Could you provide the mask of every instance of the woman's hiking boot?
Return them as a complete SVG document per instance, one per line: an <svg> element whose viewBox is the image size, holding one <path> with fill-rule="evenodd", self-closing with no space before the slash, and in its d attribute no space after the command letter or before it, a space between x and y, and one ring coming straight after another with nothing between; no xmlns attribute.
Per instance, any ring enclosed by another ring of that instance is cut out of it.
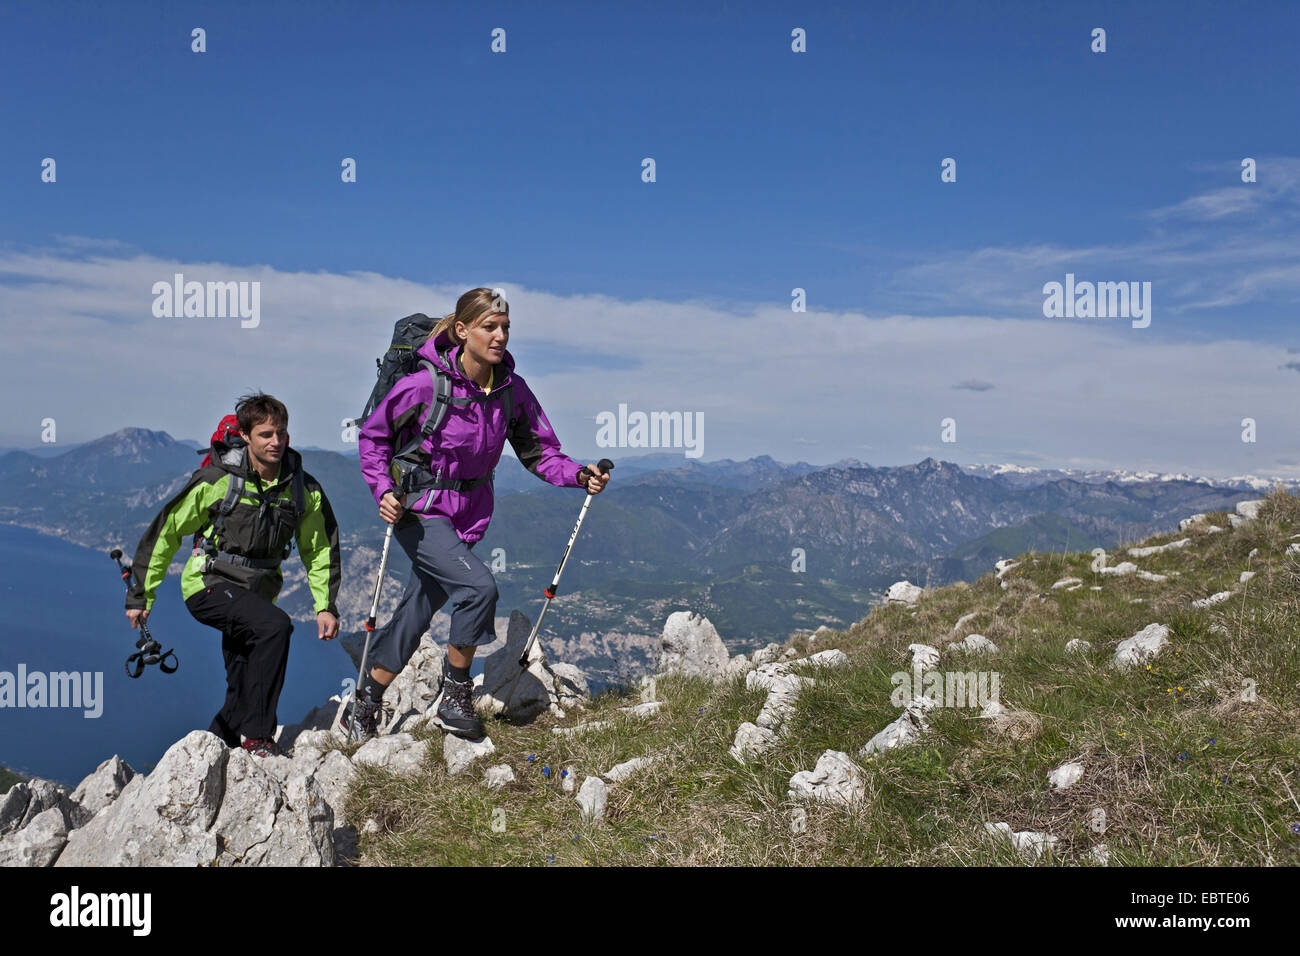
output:
<svg viewBox="0 0 1300 956"><path fill-rule="evenodd" d="M369 701L365 696L358 697L355 692L340 714L339 727L345 738L354 742L364 742L378 735L378 721L381 714L382 703Z"/></svg>
<svg viewBox="0 0 1300 956"><path fill-rule="evenodd" d="M441 700L435 715L435 722L448 731L458 736L473 740L482 739L485 735L485 728L475 711L473 703L473 681L458 682L452 678L448 672L444 660L444 680Z"/></svg>

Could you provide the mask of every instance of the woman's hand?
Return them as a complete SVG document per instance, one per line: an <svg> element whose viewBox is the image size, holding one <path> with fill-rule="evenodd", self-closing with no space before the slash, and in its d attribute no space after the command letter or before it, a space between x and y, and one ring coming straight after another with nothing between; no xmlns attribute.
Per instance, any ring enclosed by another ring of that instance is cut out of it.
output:
<svg viewBox="0 0 1300 956"><path fill-rule="evenodd" d="M600 474L595 464L589 464L585 466L585 471L589 476L586 482L586 488L589 494L599 494L604 488L609 480L610 476L608 472L603 475Z"/></svg>
<svg viewBox="0 0 1300 956"><path fill-rule="evenodd" d="M379 505L380 518L388 524L394 524L402 516L405 495L399 496L392 491L387 491L381 499Z"/></svg>

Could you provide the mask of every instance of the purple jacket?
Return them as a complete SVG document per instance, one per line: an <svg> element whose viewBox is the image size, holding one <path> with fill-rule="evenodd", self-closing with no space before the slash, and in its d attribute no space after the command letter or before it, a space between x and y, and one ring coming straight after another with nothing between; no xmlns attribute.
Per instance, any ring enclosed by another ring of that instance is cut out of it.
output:
<svg viewBox="0 0 1300 956"><path fill-rule="evenodd" d="M431 455L430 468L442 468L445 478L467 480L488 474L497 464L508 439L522 464L541 479L560 487L582 487L577 477L582 465L561 453L560 442L533 393L514 369L514 358L506 351L496 369L491 393L511 382L517 426L510 434L501 401L476 402L463 406L450 405L440 430L423 444L422 450ZM359 430L358 441L362 474L377 502L396 485L389 472L392 455L416 435L436 395L431 375L422 369L399 379ZM436 515L448 518L461 539L471 544L483 538L492 517L494 497L491 481L466 493L433 489L408 498L405 506L423 519ZM484 390L464 374L456 361L461 347L452 345L449 334L445 332L421 346L416 354L447 371L452 379L452 397L482 395ZM450 368L441 360L437 349L450 346Z"/></svg>

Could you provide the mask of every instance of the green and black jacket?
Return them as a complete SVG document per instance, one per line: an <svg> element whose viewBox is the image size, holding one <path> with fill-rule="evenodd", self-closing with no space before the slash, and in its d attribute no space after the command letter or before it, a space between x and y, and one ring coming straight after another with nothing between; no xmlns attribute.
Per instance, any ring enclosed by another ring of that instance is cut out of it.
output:
<svg viewBox="0 0 1300 956"><path fill-rule="evenodd" d="M167 504L145 532L133 560L134 577L126 601L126 608L152 608L157 589L184 537L198 532L222 551L254 559L280 559L291 541L295 541L307 573L315 612L328 611L337 616L336 602L342 575L337 523L321 485L303 471L304 513L296 515L292 492L293 473L302 468L301 455L290 447L284 453L278 478L265 487L244 454L234 466L214 458L212 464L197 469L183 490ZM201 590L229 581L275 602L284 581L278 565L264 569L245 567L221 560L209 562L207 553L198 549L190 557L180 578L184 600ZM232 473L244 476L245 488L223 525L224 540L214 538L213 522L226 495Z"/></svg>

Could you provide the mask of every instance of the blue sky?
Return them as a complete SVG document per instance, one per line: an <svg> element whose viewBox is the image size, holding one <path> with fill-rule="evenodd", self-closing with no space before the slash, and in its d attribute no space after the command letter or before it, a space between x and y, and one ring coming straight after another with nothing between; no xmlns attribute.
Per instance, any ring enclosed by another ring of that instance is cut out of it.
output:
<svg viewBox="0 0 1300 956"><path fill-rule="evenodd" d="M214 370L164 371L223 351L254 385L298 397L298 444L337 445L334 410L365 400L369 362L401 313L449 311L460 290L497 284L511 291L516 359L575 457L595 453L593 416L623 400L633 408L701 410L710 424L704 458L770 455L825 463L849 456L887 465L930 455L954 460L1300 474L1294 402L1295 305L1300 286L1300 157L1293 85L1300 10L1294 3L474 4L257 4L7 5L0 17L0 204L0 318L12 329L0 399L17 412L0 444L31 444L48 412L69 442L135 424L200 438L220 414L204 391L230 389ZM197 278L262 280L265 322L255 331L213 318L166 329L150 312L150 284L179 270ZM1153 282L1152 325L1043 318L1043 282L1079 279ZM96 399L149 369L128 405ZM1259 443L1246 448L1236 436L1243 415L1261 420ZM951 414L960 424L956 447L938 444L938 419ZM808 314L790 313L792 288L807 289ZM1241 183L1241 158L1258 160L1258 183ZM939 182L942 158L957 159L957 183ZM192 27L207 30L207 53L190 52ZM42 158L57 159L57 183L40 182ZM357 183L340 182L342 158L357 159ZM790 52L792 28L806 29L808 53ZM1107 30L1107 53L1089 51L1092 28ZM506 53L490 53L492 28L506 29ZM641 182L642 158L655 158L657 182Z"/></svg>

